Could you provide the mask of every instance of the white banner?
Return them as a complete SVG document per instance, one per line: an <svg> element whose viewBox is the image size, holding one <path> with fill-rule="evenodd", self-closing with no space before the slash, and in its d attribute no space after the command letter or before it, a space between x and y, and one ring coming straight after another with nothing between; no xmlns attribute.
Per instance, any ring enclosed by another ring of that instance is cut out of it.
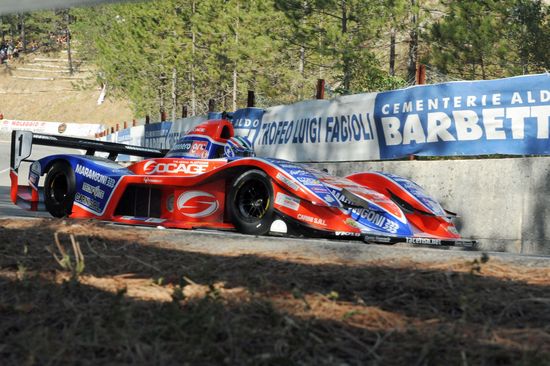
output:
<svg viewBox="0 0 550 366"><path fill-rule="evenodd" d="M256 130L252 138L257 155L275 157L295 161L334 161L357 160L376 160L380 158L376 127L373 115L376 97L376 93L345 96L329 100L314 100L301 102L291 105L274 107L266 109L260 125Z"/></svg>
<svg viewBox="0 0 550 366"><path fill-rule="evenodd" d="M95 134L104 130L104 126L100 124L80 123L47 122L43 121L36 121L16 120L2 119L0 122L0 133L9 133L14 130L23 130L30 131L37 133L83 137L93 137Z"/></svg>

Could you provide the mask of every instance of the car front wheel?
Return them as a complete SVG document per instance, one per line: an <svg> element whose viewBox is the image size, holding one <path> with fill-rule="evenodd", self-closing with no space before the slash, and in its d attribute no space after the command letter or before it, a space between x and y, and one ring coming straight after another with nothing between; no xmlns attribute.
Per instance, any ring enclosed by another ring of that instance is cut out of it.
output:
<svg viewBox="0 0 550 366"><path fill-rule="evenodd" d="M75 190L76 185L75 174L70 164L64 161L61 161L54 164L47 174L44 186L44 198L46 209L52 216L60 218L71 215L76 189Z"/></svg>
<svg viewBox="0 0 550 366"><path fill-rule="evenodd" d="M233 224L238 231L245 234L256 235L263 235L269 232L273 219L273 189L271 181L265 172L258 170L250 170L239 176L233 183L229 191L227 203L230 217Z"/></svg>

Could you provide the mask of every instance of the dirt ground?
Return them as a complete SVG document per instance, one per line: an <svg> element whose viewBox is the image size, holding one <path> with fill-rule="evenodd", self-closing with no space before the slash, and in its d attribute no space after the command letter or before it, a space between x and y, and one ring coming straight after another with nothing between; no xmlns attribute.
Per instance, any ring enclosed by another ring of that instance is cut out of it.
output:
<svg viewBox="0 0 550 366"><path fill-rule="evenodd" d="M37 53L25 54L19 59L13 60L8 64L0 65L0 111L6 119L27 120L39 121L97 123L114 126L118 123L122 126L124 121L130 123L134 117L130 104L126 101L108 97L103 104L97 106L97 101L101 91L95 79L95 75L86 64L78 68L72 79L67 75L54 74L58 69L53 67L63 67L64 63L57 62L35 61L46 59L58 59L64 55L57 53L49 54ZM16 76L52 79L56 80L21 79ZM24 71L24 69L36 71Z"/></svg>
<svg viewBox="0 0 550 366"><path fill-rule="evenodd" d="M38 220L0 220L0 361L1 365L124 364L333 365L550 365L550 269L522 268L501 263L485 255L474 261L424 264L409 261L373 262L356 265L332 259L311 260L289 254L284 256L251 255L237 252L222 256L205 252L176 250L168 243L149 243L146 231L85 221L44 219Z"/></svg>

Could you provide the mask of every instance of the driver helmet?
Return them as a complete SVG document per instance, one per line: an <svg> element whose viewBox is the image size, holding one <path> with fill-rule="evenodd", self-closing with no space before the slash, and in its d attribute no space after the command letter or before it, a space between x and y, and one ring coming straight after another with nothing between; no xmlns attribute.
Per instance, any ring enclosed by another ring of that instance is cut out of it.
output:
<svg viewBox="0 0 550 366"><path fill-rule="evenodd" d="M251 142L245 137L236 136L231 138L227 140L224 150L225 156L229 158L238 157L254 157L255 155Z"/></svg>

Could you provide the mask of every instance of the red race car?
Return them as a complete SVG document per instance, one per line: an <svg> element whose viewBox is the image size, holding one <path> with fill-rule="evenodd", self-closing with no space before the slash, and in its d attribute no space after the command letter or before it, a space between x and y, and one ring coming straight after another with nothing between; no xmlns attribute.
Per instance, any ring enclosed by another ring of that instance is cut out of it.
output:
<svg viewBox="0 0 550 366"><path fill-rule="evenodd" d="M93 218L128 224L148 225L188 229L196 228L231 229L245 234L260 235L274 232L315 237L355 238L370 242L389 243L404 242L427 245L449 245L474 246L474 241L461 239L451 219L454 214L445 210L418 185L402 177L382 172L357 173L344 178L334 176L306 165L277 159L256 157L248 139L236 136L229 120L211 120L197 126L183 137L168 151L106 142L14 131L12 137L11 162L12 202L29 209L47 209L54 217ZM29 173L29 186L18 186L18 168L30 155L33 144L86 149L86 155L63 154L48 156L33 162ZM148 158L130 165L114 162L118 154L142 156ZM94 156L96 151L108 153L108 158ZM39 181L45 176L43 188Z"/></svg>

